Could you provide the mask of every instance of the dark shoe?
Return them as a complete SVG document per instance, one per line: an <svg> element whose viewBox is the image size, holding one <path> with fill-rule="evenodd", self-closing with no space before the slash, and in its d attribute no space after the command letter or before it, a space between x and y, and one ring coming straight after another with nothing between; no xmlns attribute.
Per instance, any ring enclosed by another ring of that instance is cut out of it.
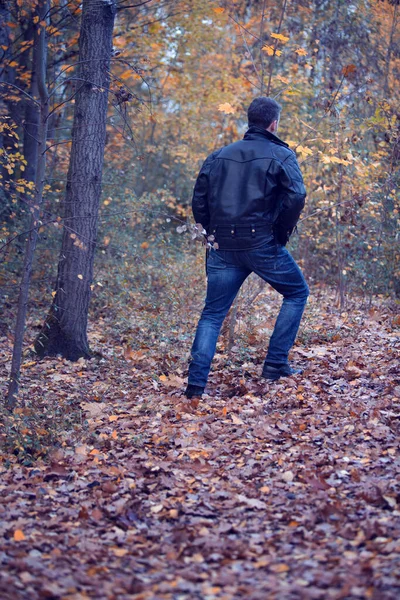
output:
<svg viewBox="0 0 400 600"><path fill-rule="evenodd" d="M185 391L185 395L188 399L195 398L201 398L205 388L203 387L190 384L189 383Z"/></svg>
<svg viewBox="0 0 400 600"><path fill-rule="evenodd" d="M287 364L276 366L265 364L262 373L262 377L272 381L276 381L281 377L286 377L302 373L302 369L293 369Z"/></svg>

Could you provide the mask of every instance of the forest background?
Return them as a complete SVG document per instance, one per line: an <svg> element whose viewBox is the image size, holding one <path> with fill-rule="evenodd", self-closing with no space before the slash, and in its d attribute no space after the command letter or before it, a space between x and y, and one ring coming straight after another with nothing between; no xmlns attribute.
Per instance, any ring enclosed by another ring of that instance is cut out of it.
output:
<svg viewBox="0 0 400 600"><path fill-rule="evenodd" d="M128 510L126 498L134 487L139 496L155 488L153 466L161 464L168 444L181 449L167 460L192 461L200 470L213 459L210 441L217 432L222 463L230 452L242 456L243 437L253 435L256 445L245 451L253 457L266 433L280 445L293 431L316 444L319 459L311 452L310 464L319 464L322 471L297 473L289 441L270 468L282 471L271 507L262 494L271 494L271 483L240 491L237 502L249 511L273 510L297 494L298 515L288 519L280 539L288 541L299 524L313 528L309 520L310 497L305 494L303 520L299 489L307 484L320 502L318 520L348 514L343 539L348 541L348 562L364 545L381 560L381 537L388 545L383 563L372 564L370 555L359 560L351 582L341 561L342 547L332 549L332 582L317 561L290 580L295 598L315 583L315 597L342 597L395 598L397 589L391 566L399 551L387 511L396 511L400 498L393 471L399 390L394 348L400 320L396 314L400 289L399 245L400 67L399 1L395 0L230 0L85 0L1 0L0 148L0 187L1 383L5 393L10 379L10 360L17 340L15 318L27 309L20 328L22 366L18 365L12 399L13 414L4 409L1 438L11 508L15 482L42 473L40 483L67 479L72 467L93 489L101 479L103 497L115 495L110 507L88 498L69 519L90 524L105 517L126 531L150 517L161 541L166 534L157 528L180 519L181 509L158 496ZM247 128L246 109L255 95L274 96L283 106L279 135L297 152L308 194L305 210L289 245L313 291L294 353L311 370L307 383L276 385L268 417L260 416L265 396L256 379L279 300L255 278L248 279L223 329L211 381L211 398L201 408L181 405L188 354L204 294L204 251L191 224L191 193L199 167L210 151L241 138ZM71 140L78 131L75 109L87 81L100 110L93 113L94 132L82 128L84 146L90 147L104 119L104 140L86 162L100 164L104 145L104 164L94 186L101 195L100 204L86 204L92 191L83 187L71 198ZM79 46L83 10L106 8L114 11L109 56L84 61ZM361 465L353 468L347 489L349 505L324 497L343 483L343 468L333 474L331 452L318 438L321 431L337 443L344 461L349 432L358 431ZM69 319L81 318L75 355L45 349L61 294L69 298ZM284 542L279 562L258 555L255 569L271 569L263 584L285 598L289 565ZM42 575L32 580L18 564L3 587L19 581L40 593L67 598L68 586ZM39 536L27 515L17 511L4 531L17 545ZM175 597L171 586L161 590L154 566L151 592L146 596L141 579L121 579L120 588L134 597ZM206 552L182 550L166 558L199 569ZM198 597L239 597L214 576ZM124 460L134 452L141 479L134 483L123 474ZM126 552L118 535L109 549L114 561L121 562ZM255 468L246 457L238 459L245 478ZM209 415L222 415L221 430L213 432ZM102 65L93 80L84 69L88 63ZM69 278L61 281L68 256L73 257ZM258 598L244 579L243 598ZM360 534L355 524L363 514L368 525ZM71 218L72 202L78 202L84 212ZM383 455L379 479L372 463ZM24 277L30 301L20 298ZM106 571L97 570L87 578L103 577ZM340 535L332 528L324 542ZM240 551L225 539L230 554ZM141 551L152 560L157 550ZM90 350L85 338L88 317ZM227 422L238 434L227 433ZM335 422L344 424L340 436Z"/></svg>
<svg viewBox="0 0 400 600"><path fill-rule="evenodd" d="M246 128L246 108L254 95L271 95L284 104L280 135L297 152L308 191L307 205L291 247L311 285L327 283L336 288L342 308L350 292L365 297L399 295L398 197L400 116L398 83L399 65L398 2L283 2L280 6L265 2L160 2L116 3L117 12L105 83L93 90L104 97L110 89L108 111L97 119L106 121L105 166L102 178L102 205L90 206L78 218L92 222L82 230L68 211L75 200L68 195L68 173L74 105L85 77L97 77L94 73L79 71L79 17L82 9L79 2L2 2L2 56L1 89L2 107L1 194L2 242L3 331L10 331L21 270L25 236L33 228L39 233L32 284L32 305L44 304L53 295L53 308L62 305L59 289L63 278L64 296L76 299L61 310L78 313L76 295L87 295L82 311L87 317L90 295L93 314L106 305L119 324L130 322L133 306L168 317L163 326L167 335L169 317L180 313L188 288L198 290L202 258L188 241L191 192L200 163L212 150L240 138ZM31 100L40 97L40 69L48 90L46 128L46 172L39 195L35 181L38 169L39 105ZM78 343L75 353L60 346L45 348L46 334L34 345L38 354L61 353L68 359L88 355L88 342ZM67 254L76 265L75 272L56 274ZM96 276L91 265L85 270L82 256L96 253ZM39 42L45 38L46 52L38 64ZM76 193L85 199L89 191L81 186ZM65 289L67 278L75 277L75 285ZM124 336L132 336L132 326L126 325ZM58 264L53 258L61 246ZM104 139L97 150L102 155ZM232 319L237 320L237 305Z"/></svg>

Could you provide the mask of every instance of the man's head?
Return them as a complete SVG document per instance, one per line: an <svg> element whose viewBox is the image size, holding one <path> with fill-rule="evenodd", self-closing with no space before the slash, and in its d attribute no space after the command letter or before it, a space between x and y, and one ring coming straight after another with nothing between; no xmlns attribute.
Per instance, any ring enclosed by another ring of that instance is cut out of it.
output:
<svg viewBox="0 0 400 600"><path fill-rule="evenodd" d="M248 123L249 127L253 126L257 126L273 133L277 132L280 117L281 107L274 99L267 97L258 97L252 101L248 109Z"/></svg>

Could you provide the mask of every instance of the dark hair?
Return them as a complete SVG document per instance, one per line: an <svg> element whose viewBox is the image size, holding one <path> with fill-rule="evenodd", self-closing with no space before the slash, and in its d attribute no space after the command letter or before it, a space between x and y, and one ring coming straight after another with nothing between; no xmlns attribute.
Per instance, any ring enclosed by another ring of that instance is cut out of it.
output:
<svg viewBox="0 0 400 600"><path fill-rule="evenodd" d="M266 129L270 126L272 122L279 119L281 107L274 99L267 97L258 97L252 101L248 109L248 126L258 126Z"/></svg>

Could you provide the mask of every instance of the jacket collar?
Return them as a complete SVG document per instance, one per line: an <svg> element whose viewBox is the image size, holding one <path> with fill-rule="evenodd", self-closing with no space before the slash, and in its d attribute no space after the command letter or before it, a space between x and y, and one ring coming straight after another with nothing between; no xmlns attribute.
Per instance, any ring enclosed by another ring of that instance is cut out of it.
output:
<svg viewBox="0 0 400 600"><path fill-rule="evenodd" d="M277 144L285 147L289 147L288 144L267 130L257 126L250 126L244 136L244 140L260 140L265 139Z"/></svg>

